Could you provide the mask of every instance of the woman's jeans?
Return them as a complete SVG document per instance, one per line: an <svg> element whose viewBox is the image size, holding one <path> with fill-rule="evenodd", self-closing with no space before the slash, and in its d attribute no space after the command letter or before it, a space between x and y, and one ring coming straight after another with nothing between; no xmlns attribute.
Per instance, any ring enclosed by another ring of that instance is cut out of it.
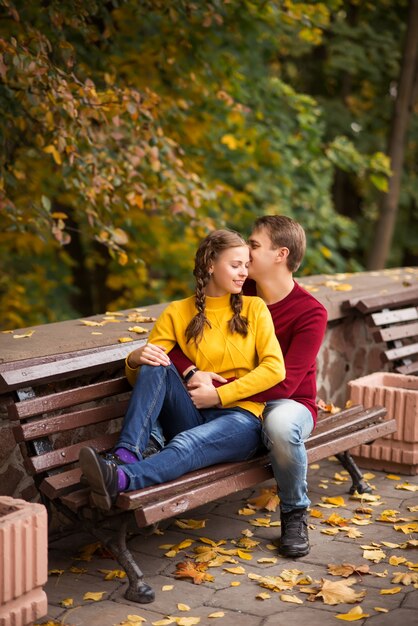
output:
<svg viewBox="0 0 418 626"><path fill-rule="evenodd" d="M290 399L281 400L268 402L264 412L263 432L262 436L264 444L269 451L274 474L279 490L281 511L285 513L298 508L307 508L310 504L307 485L307 456L304 442L309 436L313 428L313 419L309 410L302 404Z"/></svg>
<svg viewBox="0 0 418 626"><path fill-rule="evenodd" d="M145 450L151 432L158 419L168 443L160 452L135 463L124 465L123 470L129 478L129 491L172 480L188 472L218 463L245 460L253 456L261 444L261 420L251 413L238 407L229 409L215 408L200 410L196 409L173 364L166 366L142 366L136 382L120 436L116 447L123 447L133 452L141 459L141 453Z"/></svg>

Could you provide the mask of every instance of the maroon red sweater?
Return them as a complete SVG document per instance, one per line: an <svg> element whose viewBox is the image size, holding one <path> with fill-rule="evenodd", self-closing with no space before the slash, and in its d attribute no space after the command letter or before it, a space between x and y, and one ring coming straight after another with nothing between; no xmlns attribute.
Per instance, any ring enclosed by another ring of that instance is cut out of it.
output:
<svg viewBox="0 0 418 626"><path fill-rule="evenodd" d="M327 321L327 312L324 306L296 282L290 294L280 301L271 305L267 305L273 320L276 334L283 352L286 369L286 379L270 389L255 395L250 398L255 401L264 402L281 399L292 399L306 406L310 410L315 424L317 416L316 391L316 358L325 333ZM192 364L177 346L170 353L170 357L177 369L182 372ZM256 295L256 286L254 281L246 280L243 292L247 295Z"/></svg>

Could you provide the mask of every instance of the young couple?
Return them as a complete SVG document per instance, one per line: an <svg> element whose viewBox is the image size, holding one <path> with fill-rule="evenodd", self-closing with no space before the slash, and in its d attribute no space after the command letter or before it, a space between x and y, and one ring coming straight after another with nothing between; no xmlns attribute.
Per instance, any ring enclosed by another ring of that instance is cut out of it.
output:
<svg viewBox="0 0 418 626"><path fill-rule="evenodd" d="M215 231L203 240L196 253L194 273L196 281L195 295L168 305L154 325L147 345L132 352L126 360L126 375L134 387L131 400L114 454L102 459L92 448L83 448L80 453L80 466L91 488L93 501L100 509L109 510L120 492L134 490L175 479L188 472L218 463L249 459L258 451L262 440L269 452L280 495L281 529L279 554L293 559L308 554L307 509L310 503L307 491L307 460L304 442L312 431L316 418L316 359L326 328L326 309L292 279L302 260L306 246L305 233L298 223L285 216L265 216L257 220L247 244L238 233L226 230ZM158 440L158 428L162 429L166 444L157 455L144 455L151 434Z"/></svg>

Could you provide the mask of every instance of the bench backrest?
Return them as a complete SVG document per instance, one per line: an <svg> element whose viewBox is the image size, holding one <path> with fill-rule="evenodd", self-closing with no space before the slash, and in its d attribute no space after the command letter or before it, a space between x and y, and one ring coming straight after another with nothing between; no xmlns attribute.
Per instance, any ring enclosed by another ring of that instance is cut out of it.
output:
<svg viewBox="0 0 418 626"><path fill-rule="evenodd" d="M382 361L391 363L392 369L396 372L404 374L418 374L418 287L408 287L403 290L371 297L366 297L345 303L345 308L353 307L368 317L368 321L375 330L373 335L376 341L381 342L385 344L382 354Z"/></svg>

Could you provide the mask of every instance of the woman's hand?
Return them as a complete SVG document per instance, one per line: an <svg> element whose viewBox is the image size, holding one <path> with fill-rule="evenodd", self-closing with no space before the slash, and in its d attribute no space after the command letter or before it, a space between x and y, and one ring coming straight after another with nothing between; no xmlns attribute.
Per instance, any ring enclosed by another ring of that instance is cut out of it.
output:
<svg viewBox="0 0 418 626"><path fill-rule="evenodd" d="M165 351L165 349L153 344L149 343L132 352L129 356L128 365L133 368L143 365L159 366L160 365L167 366L171 364L171 362Z"/></svg>
<svg viewBox="0 0 418 626"><path fill-rule="evenodd" d="M212 381L215 380L222 383L228 383L227 379L223 378L223 377L213 372L206 372L198 370L192 377L187 384L187 388L188 390L192 389L195 383L201 383L207 385L212 385Z"/></svg>
<svg viewBox="0 0 418 626"><path fill-rule="evenodd" d="M215 387L211 383L192 382L192 380L188 386L188 391L193 403L197 409L211 408L220 405L220 399ZM194 379L197 374L192 377Z"/></svg>

